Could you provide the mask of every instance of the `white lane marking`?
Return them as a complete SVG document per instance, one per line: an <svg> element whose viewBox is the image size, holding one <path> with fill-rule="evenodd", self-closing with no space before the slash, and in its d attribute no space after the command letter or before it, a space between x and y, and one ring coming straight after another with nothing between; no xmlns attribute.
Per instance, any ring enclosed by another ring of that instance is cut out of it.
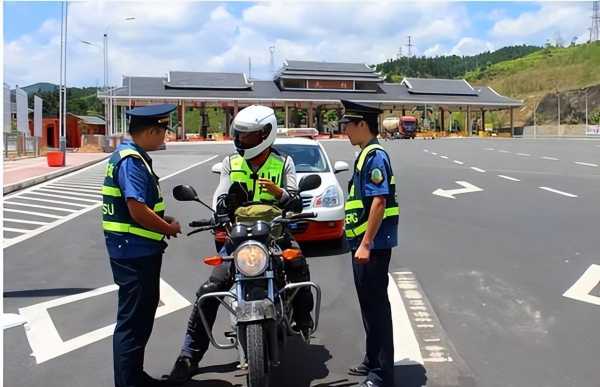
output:
<svg viewBox="0 0 600 387"><path fill-rule="evenodd" d="M589 294L598 284L600 281L600 265L592 264L583 274L563 295L565 297L600 306L600 297Z"/></svg>
<svg viewBox="0 0 600 387"><path fill-rule="evenodd" d="M481 173L485 173L486 171L477 167L471 167L471 169Z"/></svg>
<svg viewBox="0 0 600 387"><path fill-rule="evenodd" d="M442 159L448 159L448 156L445 156L444 155L440 156Z"/></svg>
<svg viewBox="0 0 600 387"><path fill-rule="evenodd" d="M4 208L4 212L9 212L25 214L37 216L50 218L57 219L61 219L62 217L63 216L59 216L42 213L27 211L20 210L8 209ZM4 247L8 247L8 244L5 244Z"/></svg>
<svg viewBox="0 0 600 387"><path fill-rule="evenodd" d="M46 202L48 203L61 204L71 206L81 207L85 207L88 205L81 204L77 204L70 202L59 201L55 200L47 199L34 198L26 195L22 195L17 197L13 197L12 199L16 199L16 198L34 201Z"/></svg>
<svg viewBox="0 0 600 387"><path fill-rule="evenodd" d="M388 295L391 307L393 327L394 340L394 365L402 365L419 364L423 365L423 360L419 344L412 326L399 290L396 285L393 277L388 273L389 282L388 285Z"/></svg>
<svg viewBox="0 0 600 387"><path fill-rule="evenodd" d="M457 185L458 184L464 187L463 188L447 190L440 188L431 193L435 195L448 198L455 199L454 195L475 192L483 191L483 189L465 181L456 181Z"/></svg>
<svg viewBox="0 0 600 387"><path fill-rule="evenodd" d="M65 217L54 217L60 220L34 230L34 231L12 239L9 241L4 241L3 246L4 249L45 232L73 219L87 212L94 210L101 206L102 202L100 201L93 201L86 199L82 199L71 197L65 197L63 198L74 200L81 200L90 201L96 203L89 207ZM219 156L220 155L214 155L209 158L193 164L188 167L170 174L160 179L161 182L169 178L177 175L190 169L208 162ZM45 194L45 196L61 196L59 195Z"/></svg>
<svg viewBox="0 0 600 387"><path fill-rule="evenodd" d="M438 154L439 153L433 152L431 152L431 154L437 156Z"/></svg>
<svg viewBox="0 0 600 387"><path fill-rule="evenodd" d="M498 177L508 180L513 181L517 181L517 182L521 180L508 176L504 175L497 175Z"/></svg>
<svg viewBox="0 0 600 387"><path fill-rule="evenodd" d="M428 153L430 151L428 149L424 149L424 152Z"/></svg>
<svg viewBox="0 0 600 387"><path fill-rule="evenodd" d="M102 185L101 183L88 184L86 183L78 183L80 182L74 183L60 182L58 183L54 183L50 185L55 186L68 187L79 188L77 187L86 188L84 187L93 188L97 188L101 189Z"/></svg>
<svg viewBox="0 0 600 387"><path fill-rule="evenodd" d="M79 198L79 197L50 194L43 192L32 191L27 193L34 195L38 195L48 197L52 197L66 199L80 201L94 203L98 203L101 201L96 200Z"/></svg>
<svg viewBox="0 0 600 387"><path fill-rule="evenodd" d="M30 204L18 202L13 201L16 199L11 199L11 201L5 201L5 204L26 207L36 208L47 209L56 211L69 212L76 212L77 210L54 207L47 206L34 204Z"/></svg>
<svg viewBox="0 0 600 387"><path fill-rule="evenodd" d="M522 156L528 157L532 155L531 154L523 153L517 153L517 155Z"/></svg>
<svg viewBox="0 0 600 387"><path fill-rule="evenodd" d="M598 165L593 163L581 162L575 162L575 164L583 166L596 167L598 167Z"/></svg>
<svg viewBox="0 0 600 387"><path fill-rule="evenodd" d="M546 160L558 161L559 159L554 157L544 156L540 158Z"/></svg>
<svg viewBox="0 0 600 387"><path fill-rule="evenodd" d="M499 150L500 153L512 153L510 151L504 150Z"/></svg>
<svg viewBox="0 0 600 387"><path fill-rule="evenodd" d="M547 187L539 187L540 189L555 193L565 196L573 198L577 198L579 196L577 195L561 191Z"/></svg>
<svg viewBox="0 0 600 387"><path fill-rule="evenodd" d="M483 148L486 150L490 151L494 151L496 149L494 148Z"/></svg>
<svg viewBox="0 0 600 387"><path fill-rule="evenodd" d="M3 220L5 222L9 222L26 224L39 225L45 225L49 223L49 222L34 221L28 220L23 220L19 219L11 218L4 217Z"/></svg>
<svg viewBox="0 0 600 387"><path fill-rule="evenodd" d="M22 234L30 231L31 230L23 229L13 228L7 227L3 227L4 232L5 231L8 231L17 233L21 233Z"/></svg>
<svg viewBox="0 0 600 387"><path fill-rule="evenodd" d="M19 314L26 319L25 332L37 364L42 363L103 339L112 335L114 331L115 323L81 335L63 342L48 311L49 309L108 293L118 289L118 285L112 284L91 291L59 298L18 309ZM161 278L160 283L160 300L163 304L158 307L155 315L155 319L189 306L190 302L181 295L172 287Z"/></svg>
<svg viewBox="0 0 600 387"><path fill-rule="evenodd" d="M46 187L48 187L52 188L54 190L68 192L73 192L80 193L78 192L87 193L99 193L101 192L101 188L88 188L82 187L78 188L72 187L66 187L55 185L50 185Z"/></svg>
<svg viewBox="0 0 600 387"><path fill-rule="evenodd" d="M452 161L457 164L462 165L464 164L464 162L456 160Z"/></svg>
<svg viewBox="0 0 600 387"><path fill-rule="evenodd" d="M72 194L71 198L75 199L81 196L85 197L100 198L103 196L99 193L97 194L93 194L74 192L66 190L62 190L47 188L41 188L37 191L40 191L50 193L62 193L66 195Z"/></svg>

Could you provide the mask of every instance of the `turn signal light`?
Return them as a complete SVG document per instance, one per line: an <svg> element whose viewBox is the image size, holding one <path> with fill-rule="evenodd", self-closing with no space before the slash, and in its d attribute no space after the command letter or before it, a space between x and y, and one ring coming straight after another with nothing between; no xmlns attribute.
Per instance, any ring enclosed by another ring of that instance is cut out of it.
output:
<svg viewBox="0 0 600 387"><path fill-rule="evenodd" d="M212 266L218 266L223 263L223 259L221 256L215 255L217 256L212 256L203 258L203 260L204 264Z"/></svg>
<svg viewBox="0 0 600 387"><path fill-rule="evenodd" d="M282 252L282 256L286 261L290 261L301 257L302 254L300 250L298 249L286 249Z"/></svg>

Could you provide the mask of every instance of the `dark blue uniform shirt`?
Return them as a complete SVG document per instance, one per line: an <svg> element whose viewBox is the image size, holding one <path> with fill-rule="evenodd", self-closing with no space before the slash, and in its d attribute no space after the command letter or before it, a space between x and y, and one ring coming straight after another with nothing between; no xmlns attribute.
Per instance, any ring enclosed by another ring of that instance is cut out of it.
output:
<svg viewBox="0 0 600 387"><path fill-rule="evenodd" d="M355 183L356 189L360 189L361 197L364 199L377 196L386 196L390 194L389 177L387 171L391 169L388 158L384 152L380 150L375 150L367 159L361 174L361 181ZM398 241L397 230L397 224L388 220L383 220L381 225L373 241L371 249L389 249L397 246ZM362 236L349 241L351 249L357 249L362 241ZM377 177L378 183L373 182L373 176ZM375 139L372 143L378 143Z"/></svg>
<svg viewBox="0 0 600 387"><path fill-rule="evenodd" d="M155 179L147 169L142 160L134 157L127 157L119 163L115 176L115 180L120 188L125 200L132 199L142 203L152 202L152 199L156 197L156 184ZM163 241L156 241L127 233L118 233L112 232L105 234L106 244L109 256L114 259L138 258L162 253L167 244ZM143 149L131 141L124 141L122 145L132 145L146 160L151 166L151 159Z"/></svg>

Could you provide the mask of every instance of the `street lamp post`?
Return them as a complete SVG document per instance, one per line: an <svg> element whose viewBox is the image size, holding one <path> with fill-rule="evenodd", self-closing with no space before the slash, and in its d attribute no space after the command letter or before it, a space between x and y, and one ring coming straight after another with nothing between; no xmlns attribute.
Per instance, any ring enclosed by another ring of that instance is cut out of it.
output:
<svg viewBox="0 0 600 387"><path fill-rule="evenodd" d="M66 108L67 102L66 81L67 37L68 6L68 5L66 1L61 4L61 42L60 67L59 102L59 150L64 153L66 150L66 133L67 125Z"/></svg>

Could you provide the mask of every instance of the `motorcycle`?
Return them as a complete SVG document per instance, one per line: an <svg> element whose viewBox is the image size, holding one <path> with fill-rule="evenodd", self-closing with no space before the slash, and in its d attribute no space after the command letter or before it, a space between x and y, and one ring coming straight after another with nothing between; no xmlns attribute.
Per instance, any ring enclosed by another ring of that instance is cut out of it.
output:
<svg viewBox="0 0 600 387"><path fill-rule="evenodd" d="M217 299L230 314L232 331L224 333L229 342L223 343L216 340L204 314L200 307L200 319L212 345L219 349L237 348L239 355L239 367L247 370L247 387L268 387L273 367L280 366L281 354L285 347L288 337L300 334L292 328L292 302L300 289L308 287L315 293L314 325L305 341L317 331L319 321L321 298L321 288L312 281L291 283L285 279L284 261L296 259L301 256L300 250L291 248L283 250L276 243L290 225L299 221L317 217L314 213L291 214L283 212L269 221L260 220L240 222L227 216L217 215L214 210L199 199L194 189L187 185L179 185L173 189L173 197L179 201L197 201L214 213L211 219L190 222L190 227L197 228L186 235L218 229L225 229L233 253L229 256L218 255L204 258L204 264L217 266L230 261L234 283L230 291L205 293L197 301L200 306L209 299ZM321 185L321 179L317 174L303 177L299 184L299 191L312 190ZM264 205L256 203L246 203L245 208Z"/></svg>

